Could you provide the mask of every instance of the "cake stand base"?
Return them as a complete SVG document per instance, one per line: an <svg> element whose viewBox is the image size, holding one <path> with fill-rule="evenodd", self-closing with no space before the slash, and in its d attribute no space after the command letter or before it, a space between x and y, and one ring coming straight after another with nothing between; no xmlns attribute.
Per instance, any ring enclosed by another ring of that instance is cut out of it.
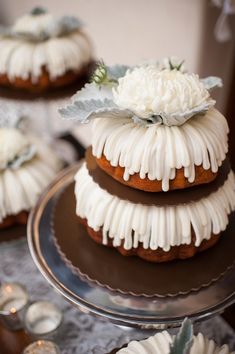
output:
<svg viewBox="0 0 235 354"><path fill-rule="evenodd" d="M220 275L205 285L205 279L201 280L202 285L199 290L192 289L183 296L181 291L177 291L173 294L168 294L169 290L165 291L164 296L147 296L131 295L127 290L124 295L119 291L110 290L105 287L99 285L94 281L89 281L78 275L78 272L74 270L74 265L68 255L64 258L55 243L56 236L54 215L59 201L71 189L75 173L81 164L77 164L61 173L45 192L30 215L28 227L28 241L31 254L40 271L53 287L57 289L65 298L76 306L82 311L103 317L119 325L146 328L163 328L179 325L185 316L189 317L194 321L203 320L220 312L235 301L235 270L232 266L233 260L232 256L225 257L220 253L217 263L221 260L224 271L216 273ZM217 247L223 247L223 238L227 238L231 248L234 249L233 237L227 235L234 234L235 228L234 215L228 230L222 236L222 241L212 249L196 257L194 261L198 260L198 268L202 256L207 259L207 267L215 267L211 258ZM79 246L79 236L71 235L71 228L65 226L70 225L73 219L69 219L65 210L69 210L70 215L74 215L74 202L64 205L64 211L61 215L66 215L66 219L63 218L63 231L60 237L65 240L74 240L74 249ZM89 240L93 246L111 253L116 256L121 257L117 252L95 244ZM166 280L167 286L174 276L174 263L170 263L166 266L172 268L172 277ZM121 258L132 262L131 258ZM196 275L200 284L200 274ZM222 258L227 258L226 262L222 262ZM97 266L94 261L92 267ZM158 267L158 264L150 266ZM175 285L180 286L176 281ZM106 269L109 270L109 264Z"/></svg>

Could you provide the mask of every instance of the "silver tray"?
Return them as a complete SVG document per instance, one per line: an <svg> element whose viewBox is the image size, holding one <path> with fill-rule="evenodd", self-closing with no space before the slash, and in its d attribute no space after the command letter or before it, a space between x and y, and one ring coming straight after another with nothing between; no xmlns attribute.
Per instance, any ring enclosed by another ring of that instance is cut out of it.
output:
<svg viewBox="0 0 235 354"><path fill-rule="evenodd" d="M54 243L50 225L53 208L57 197L69 184L73 182L74 176L81 163L75 165L61 172L51 185L47 189L41 197L36 206L30 214L27 231L29 248L33 259L38 268L47 281L69 301L83 312L102 317L116 324L131 327L136 327L148 329L153 328L157 329L178 326L185 316L189 317L194 321L199 321L210 317L221 312L235 301L235 269L231 268L217 281L209 286L183 296L181 295L170 298L159 298L155 299L138 297L134 297L130 295L122 295L118 293L112 293L105 289L80 279L64 262L61 258Z"/></svg>

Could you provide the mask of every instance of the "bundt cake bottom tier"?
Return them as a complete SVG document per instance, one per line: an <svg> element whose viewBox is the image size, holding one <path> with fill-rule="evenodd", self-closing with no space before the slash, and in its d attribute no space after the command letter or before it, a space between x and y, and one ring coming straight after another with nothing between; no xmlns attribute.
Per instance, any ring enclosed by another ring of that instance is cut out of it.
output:
<svg viewBox="0 0 235 354"><path fill-rule="evenodd" d="M210 240L203 240L199 247L195 247L195 235L193 232L192 237L192 242L189 244L184 244L177 246L173 246L167 252L160 248L156 250L148 249L144 249L142 245L138 246L138 248L133 248L127 251L122 245L118 247L114 247L110 238L108 244L103 246L105 246L116 248L118 252L125 256L137 256L145 260L150 262L159 263L171 261L177 259L185 259L193 257L197 253L208 249L217 243L220 237L220 234L216 235L212 234ZM79 218L79 220L87 229L88 235L97 243L103 245L102 238L102 230L96 231L89 227L86 219Z"/></svg>
<svg viewBox="0 0 235 354"><path fill-rule="evenodd" d="M10 227L14 225L26 225L27 223L28 216L28 212L24 211L21 212L15 215L10 215L3 219L3 220L0 224L0 230L3 229Z"/></svg>

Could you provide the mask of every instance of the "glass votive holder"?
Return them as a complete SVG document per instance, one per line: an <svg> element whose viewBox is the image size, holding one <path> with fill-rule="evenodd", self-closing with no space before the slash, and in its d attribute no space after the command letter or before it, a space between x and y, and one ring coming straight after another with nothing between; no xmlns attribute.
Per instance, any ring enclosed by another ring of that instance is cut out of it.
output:
<svg viewBox="0 0 235 354"><path fill-rule="evenodd" d="M0 319L2 323L7 329L12 330L17 330L23 328L23 319L25 310L29 301L29 296L27 291L25 287L18 283L4 283L0 285Z"/></svg>
<svg viewBox="0 0 235 354"><path fill-rule="evenodd" d="M58 347L54 342L45 340L39 340L37 341L32 343L25 348L22 354L60 354L60 351Z"/></svg>
<svg viewBox="0 0 235 354"><path fill-rule="evenodd" d="M27 309L25 313L24 321L25 323L25 327L27 331L32 337L37 338L54 338L58 334L58 330L62 322L63 318L62 312L57 306L50 302L44 301L39 301L31 304Z"/></svg>

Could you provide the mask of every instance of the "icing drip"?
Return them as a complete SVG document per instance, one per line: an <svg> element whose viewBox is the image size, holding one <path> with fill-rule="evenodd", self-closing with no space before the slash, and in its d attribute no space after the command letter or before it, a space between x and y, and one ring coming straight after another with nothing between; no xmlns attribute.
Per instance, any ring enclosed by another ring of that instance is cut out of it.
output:
<svg viewBox="0 0 235 354"><path fill-rule="evenodd" d="M103 244L107 244L109 237L112 241L114 247L120 246L122 242L125 249L137 248L141 242L144 248L155 250L159 247L165 251L169 251L170 247L185 244L190 244L192 237L192 229L196 235L195 245L198 247L204 239L210 239L212 233L218 234L225 229L228 223L228 216L231 211L235 209L235 181L234 172L230 172L226 181L217 191L198 201L180 205L160 207L135 204L128 201L122 200L102 189L93 180L89 174L85 162L75 176L76 183L75 188L76 202L76 212L78 216L87 219L88 225L96 231L99 231L102 227L103 239Z"/></svg>
<svg viewBox="0 0 235 354"><path fill-rule="evenodd" d="M0 39L0 74L6 74L11 81L18 77L26 80L30 78L35 83L37 82L39 77L42 73L42 67L46 68L52 80L64 74L69 70L76 71L80 69L91 61L92 51L91 44L88 38L81 31L77 31L68 35L56 38L52 38L46 41L39 43L28 42L23 40L3 38Z"/></svg>
<svg viewBox="0 0 235 354"><path fill-rule="evenodd" d="M172 342L172 338L166 330L162 332L157 334L148 338L148 339L137 342L138 341L133 341L128 344L127 348L124 348L118 351L117 354L169 354L170 349L170 345ZM229 349L227 345L223 345L222 347L218 347L213 340L209 340L200 333L198 335L193 337L193 344L189 352L191 354L228 354L230 353Z"/></svg>
<svg viewBox="0 0 235 354"><path fill-rule="evenodd" d="M103 153L112 166L120 166L125 168L123 178L126 182L132 174L138 173L141 179L148 177L149 180L162 180L162 188L165 192L169 190L169 181L175 178L176 169L184 168L184 176L192 183L195 179L195 166L202 165L205 170L211 169L215 173L224 159L228 149L228 125L223 115L213 107L204 115L199 115L189 120L180 127L176 126L155 125L146 127L137 125L130 119L118 118L114 119L106 118L99 118L94 121L93 126L93 141L92 145L93 155L100 159Z"/></svg>
<svg viewBox="0 0 235 354"><path fill-rule="evenodd" d="M14 215L24 210L27 211L33 207L44 188L47 187L61 167L61 164L57 158L51 150L36 139L32 139L37 148L37 155L30 161L26 162L17 169L6 169L0 173L0 223L7 215Z"/></svg>

